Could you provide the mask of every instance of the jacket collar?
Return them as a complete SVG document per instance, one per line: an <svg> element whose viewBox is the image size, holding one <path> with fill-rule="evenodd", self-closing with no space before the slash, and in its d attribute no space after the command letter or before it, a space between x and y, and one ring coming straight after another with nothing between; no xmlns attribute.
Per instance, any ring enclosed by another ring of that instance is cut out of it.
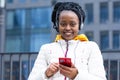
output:
<svg viewBox="0 0 120 80"><path fill-rule="evenodd" d="M89 41L86 35L85 34L81 34L79 35L78 35L73 39L74 40L87 41ZM55 39L55 42L58 42L60 40L64 40L65 41L60 34L58 34ZM72 41L72 40L71 40L70 40L67 42Z"/></svg>

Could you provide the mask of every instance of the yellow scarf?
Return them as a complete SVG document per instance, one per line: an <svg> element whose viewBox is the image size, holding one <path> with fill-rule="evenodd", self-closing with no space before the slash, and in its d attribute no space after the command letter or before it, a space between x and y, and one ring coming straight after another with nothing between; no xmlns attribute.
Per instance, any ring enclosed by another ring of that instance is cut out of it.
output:
<svg viewBox="0 0 120 80"><path fill-rule="evenodd" d="M73 40L77 40L84 41L89 41L86 35L84 34L79 34L81 35L77 35ZM59 33L56 37L55 42L59 41L57 40L62 40L63 39Z"/></svg>

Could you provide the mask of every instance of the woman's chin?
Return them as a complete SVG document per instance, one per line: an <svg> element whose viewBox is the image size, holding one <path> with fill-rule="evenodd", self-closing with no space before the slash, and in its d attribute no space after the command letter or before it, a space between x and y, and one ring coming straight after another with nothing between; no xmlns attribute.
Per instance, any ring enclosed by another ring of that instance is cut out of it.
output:
<svg viewBox="0 0 120 80"><path fill-rule="evenodd" d="M68 37L66 37L65 40L72 40L74 38Z"/></svg>

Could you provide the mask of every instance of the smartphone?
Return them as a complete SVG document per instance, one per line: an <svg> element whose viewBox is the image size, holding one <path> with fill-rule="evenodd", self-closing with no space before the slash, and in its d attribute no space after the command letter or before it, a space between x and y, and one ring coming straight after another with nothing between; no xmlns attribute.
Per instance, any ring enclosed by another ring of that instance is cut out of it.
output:
<svg viewBox="0 0 120 80"><path fill-rule="evenodd" d="M59 64L61 64L68 67L71 67L71 58L59 58Z"/></svg>

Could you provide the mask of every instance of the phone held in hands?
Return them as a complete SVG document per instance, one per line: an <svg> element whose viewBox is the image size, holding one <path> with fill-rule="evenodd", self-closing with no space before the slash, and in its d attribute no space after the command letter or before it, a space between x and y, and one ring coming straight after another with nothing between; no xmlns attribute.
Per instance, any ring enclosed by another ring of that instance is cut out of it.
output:
<svg viewBox="0 0 120 80"><path fill-rule="evenodd" d="M71 67L71 58L59 58L59 64L61 64L68 67Z"/></svg>

